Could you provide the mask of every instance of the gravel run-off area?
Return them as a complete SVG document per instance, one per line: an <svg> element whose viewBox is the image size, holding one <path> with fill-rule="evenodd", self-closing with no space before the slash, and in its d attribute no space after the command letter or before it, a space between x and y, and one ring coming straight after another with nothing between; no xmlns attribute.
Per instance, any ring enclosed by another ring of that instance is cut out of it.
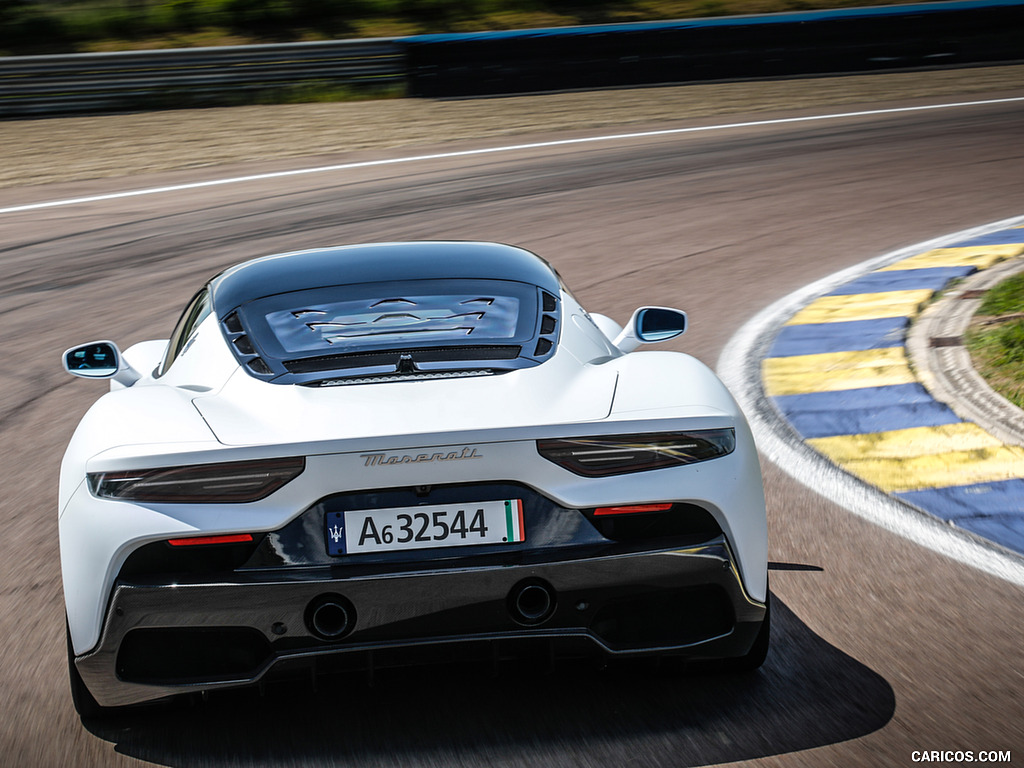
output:
<svg viewBox="0 0 1024 768"><path fill-rule="evenodd" d="M746 82L682 85L455 100L406 99L160 111L143 113L0 121L4 161L0 166L0 187L20 187L247 163L442 144L450 142L612 127L644 126L734 114L833 108L848 105L935 98L969 100L973 94L1019 95L1024 83L1024 64L957 69Z"/></svg>

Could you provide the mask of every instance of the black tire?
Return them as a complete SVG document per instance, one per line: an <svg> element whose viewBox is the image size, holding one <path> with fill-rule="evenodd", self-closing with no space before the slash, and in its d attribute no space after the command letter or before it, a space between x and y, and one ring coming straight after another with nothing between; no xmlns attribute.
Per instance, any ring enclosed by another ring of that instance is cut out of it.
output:
<svg viewBox="0 0 1024 768"><path fill-rule="evenodd" d="M75 665L73 648L71 642L69 629L66 622L66 637L69 680L72 700L75 708L80 717L84 719L98 719L107 715L114 709L100 706L84 683Z"/></svg>

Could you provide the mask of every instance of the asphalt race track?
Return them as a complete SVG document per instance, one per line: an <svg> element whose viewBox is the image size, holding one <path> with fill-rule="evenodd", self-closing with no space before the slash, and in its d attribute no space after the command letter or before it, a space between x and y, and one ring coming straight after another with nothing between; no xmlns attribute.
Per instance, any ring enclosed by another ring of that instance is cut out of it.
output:
<svg viewBox="0 0 1024 768"><path fill-rule="evenodd" d="M215 696L190 708L148 710L84 727L72 710L66 680L55 506L59 459L76 422L106 385L73 380L60 371L59 353L74 343L109 337L122 345L167 336L185 302L206 277L237 261L282 250L352 242L414 238L488 239L524 245L552 261L588 308L624 321L638 304L678 306L688 311L692 329L673 345L713 365L730 336L758 310L808 283L879 254L941 235L1024 213L1024 103L1015 102L657 136L386 165L0 215L0 306L5 364L0 374L3 487L0 511L0 764L15 766L97 765L608 766L686 766L738 762L776 766L910 766L915 750L1011 751L1014 762L1024 761L1024 595L1019 588L917 546L850 514L764 461L769 508L771 586L775 601L772 650L763 671L748 678L676 677L645 668L547 670L438 668L379 674L372 688L363 679L323 679L316 691L306 682ZM60 199L126 188L123 179L34 190L39 199ZM206 169L132 181L131 188L223 176ZM16 190L2 190L0 208L21 202Z"/></svg>

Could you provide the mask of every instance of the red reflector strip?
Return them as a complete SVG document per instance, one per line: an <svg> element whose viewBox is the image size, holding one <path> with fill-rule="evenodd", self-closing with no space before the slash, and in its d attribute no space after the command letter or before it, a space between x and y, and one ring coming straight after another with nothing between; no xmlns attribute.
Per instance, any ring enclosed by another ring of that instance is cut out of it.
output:
<svg viewBox="0 0 1024 768"><path fill-rule="evenodd" d="M648 504L608 507L596 508L593 515L597 516L616 515L638 513L664 511L668 510L672 507L672 503L663 503L661 504Z"/></svg>
<svg viewBox="0 0 1024 768"><path fill-rule="evenodd" d="M202 537L194 537L174 539L167 540L171 546L189 546L252 542L254 537L250 534L232 534L226 535Z"/></svg>

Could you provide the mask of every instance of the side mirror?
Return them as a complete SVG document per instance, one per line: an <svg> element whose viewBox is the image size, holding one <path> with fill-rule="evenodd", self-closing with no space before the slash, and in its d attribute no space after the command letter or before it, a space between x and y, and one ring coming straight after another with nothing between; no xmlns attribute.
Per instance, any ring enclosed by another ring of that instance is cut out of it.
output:
<svg viewBox="0 0 1024 768"><path fill-rule="evenodd" d="M687 327L687 316L685 312L671 308L657 307L642 307L635 311L627 325L614 341L615 346L624 353L630 352L643 343L656 343L674 338L684 333Z"/></svg>
<svg viewBox="0 0 1024 768"><path fill-rule="evenodd" d="M132 367L125 362L116 344L110 341L95 341L87 344L77 346L65 351L62 360L65 371L74 376L93 379L112 379L127 387L139 380L140 376Z"/></svg>

